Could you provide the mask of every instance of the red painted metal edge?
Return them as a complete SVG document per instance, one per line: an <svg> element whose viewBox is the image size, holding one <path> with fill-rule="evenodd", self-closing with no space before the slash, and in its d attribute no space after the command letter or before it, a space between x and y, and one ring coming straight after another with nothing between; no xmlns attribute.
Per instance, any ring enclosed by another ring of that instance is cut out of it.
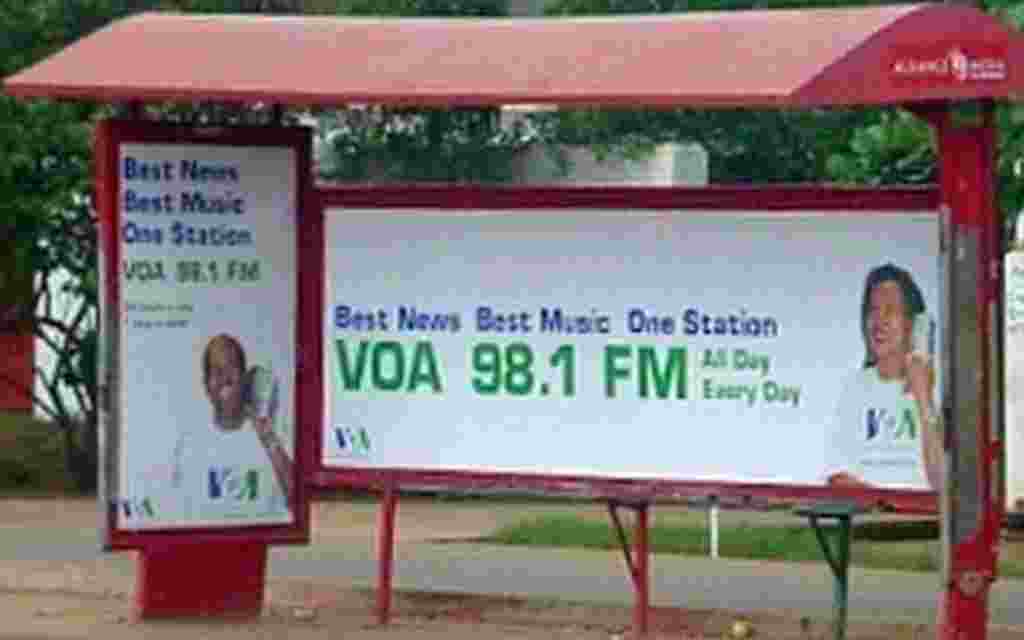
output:
<svg viewBox="0 0 1024 640"><path fill-rule="evenodd" d="M660 479L615 479L602 477L562 476L404 469L375 469L340 468L318 471L308 476L308 482L318 490L345 488L380 490L392 481L403 491L439 492L458 491L481 493L512 490L529 494L566 496L602 501L645 502L702 500L714 494L724 502L734 501L752 505L782 502L792 503L841 500L853 502L866 508L884 508L911 514L933 514L937 512L937 501L935 492L827 487L818 485L784 485L712 482Z"/></svg>
<svg viewBox="0 0 1024 640"><path fill-rule="evenodd" d="M118 195L119 189L116 134L112 121L105 120L98 123L95 132L94 149L95 200L99 221L99 258L104 276L100 284L106 289L99 292L101 297L101 334L108 332L119 333L119 329L112 320L118 318L121 305L119 266L121 262L119 235ZM114 461L108 461L100 470L99 498L101 502L99 507L103 516L102 546L106 551L115 548L117 515L116 505L112 502L102 503L108 486L113 486L117 466ZM105 379L99 381L100 419L106 421L106 415L115 410L110 405L116 390L111 387L114 372L108 369ZM114 458L118 456L116 448L108 448L106 444L108 425L100 423L99 427L101 454L108 453ZM118 349L117 337L106 335L102 337L106 349ZM103 358L106 368L111 368L107 351L98 356Z"/></svg>
<svg viewBox="0 0 1024 640"><path fill-rule="evenodd" d="M312 444L310 434L318 432L323 421L323 414L322 353L323 287L319 279L323 277L322 261L306 263L301 256L313 247L322 246L322 226L316 223L323 218L316 201L313 185L312 162L313 153L311 132L307 130L281 129L285 134L297 136L294 146L297 176L295 209L297 217L296 241L297 315L295 328L296 362L295 416L292 482L295 522L288 532L289 543L309 544L311 529L311 503L309 489L305 481L307 469L312 469Z"/></svg>
<svg viewBox="0 0 1024 640"><path fill-rule="evenodd" d="M506 187L431 185L393 185L325 186L316 190L322 216L318 221L317 261L324 266L322 225L329 208L365 208L398 209L433 208L450 210L568 208L627 208L631 210L696 209L707 211L751 209L768 212L801 211L846 212L874 211L884 215L897 215L912 211L938 210L941 196L936 186L874 189L812 186L731 186L690 188L668 187ZM882 505L908 513L936 513L937 507L935 492L830 488L819 486L748 484L659 479L636 479L420 469L330 467L323 464L323 429L316 428L314 437L316 457L307 480L318 489L347 488L380 490L392 481L403 489L483 492L508 489L534 493L632 501L677 500L717 495L726 500L805 501L847 499L867 507Z"/></svg>
<svg viewBox="0 0 1024 640"><path fill-rule="evenodd" d="M396 516L398 497L398 492L394 486L390 485L384 491L380 506L378 529L378 574L377 605L376 610L378 623L385 626L390 622L392 605L392 592L394 561L394 549L396 529Z"/></svg>
<svg viewBox="0 0 1024 640"><path fill-rule="evenodd" d="M300 247L298 254L301 295L300 304L309 304L303 308L308 326L304 325L305 333L298 344L303 345L302 380L307 383L300 386L299 393L305 411L299 434L302 439L302 447L296 450L305 456L304 469L308 471L301 484L305 491L309 491L308 477L314 473L323 458L323 441L321 435L326 403L323 378L324 362L323 327L326 274L325 221L320 191L314 188L311 181L306 202L307 206L303 209L299 233ZM307 517L310 497L307 493Z"/></svg>
<svg viewBox="0 0 1024 640"><path fill-rule="evenodd" d="M647 504L643 504L636 507L636 514L634 552L633 556L635 568L634 583L636 594L636 601L634 605L634 629L637 636L646 637L649 631L650 603L650 581L649 562L650 558L649 543L649 508Z"/></svg>
<svg viewBox="0 0 1024 640"><path fill-rule="evenodd" d="M932 3L916 5L788 10L721 11L638 17L446 20L398 19L377 20L295 16L283 18L148 13L114 23L7 80L4 89L10 95L107 101L275 103L299 106L366 103L452 107L540 103L568 105L770 107L864 104L894 104L917 99L959 99L1012 96L1022 88L1020 35L995 17L972 7ZM957 55L968 63L966 74L951 73L943 62ZM683 74L678 71L679 61L692 61ZM980 63L980 72L969 73L971 60Z"/></svg>
<svg viewBox="0 0 1024 640"><path fill-rule="evenodd" d="M428 207L450 209L616 208L647 209L705 209L709 210L754 209L766 211L795 210L904 212L910 210L936 210L940 203L940 192L935 186L872 189L827 187L807 185L681 187L605 187L597 186L561 187L502 187L406 184L402 185L324 186L317 188L320 206L324 208L411 208Z"/></svg>
<svg viewBox="0 0 1024 640"><path fill-rule="evenodd" d="M216 542L202 542L184 541L168 544L150 544L140 551L137 568L136 615L143 619L189 617L254 617L259 615L263 604L266 570L267 546L258 542L222 541Z"/></svg>
<svg viewBox="0 0 1024 640"><path fill-rule="evenodd" d="M310 536L310 510L308 488L304 481L311 456L308 435L311 426L322 423L322 395L320 380L321 292L310 283L309 270L317 266L298 262L298 288L296 416L296 446L293 464L293 485L295 493L294 522L286 525L255 525L131 531L119 528L115 504L102 505L107 523L104 547L109 550L143 550L191 542L213 545L227 540L234 544L308 544ZM308 225L303 223L308 215L314 220L318 217L311 182L311 139L309 130L294 128L248 127L224 127L198 128L133 120L110 120L99 123L96 135L96 188L106 271L106 300L116 314L120 308L120 226L118 160L120 145L126 143L219 144L234 146L278 146L294 148L296 164L296 209L299 219L297 244L300 256L310 242Z"/></svg>
<svg viewBox="0 0 1024 640"><path fill-rule="evenodd" d="M635 596L633 616L633 628L635 637L646 637L649 629L650 594L649 561L649 521L648 516L650 504L646 503L624 503L612 500L607 503L609 515L616 531ZM632 509L635 513L633 543L631 548L618 513L620 507Z"/></svg>
<svg viewBox="0 0 1024 640"><path fill-rule="evenodd" d="M995 207L995 163L996 141L991 104L983 110L983 121L974 125L956 126L949 112L936 120L940 152L942 196L951 209L954 228L976 230L980 235L977 308L981 360L979 402L976 424L957 426L976 429L978 440L979 487L982 501L981 521L974 535L953 545L949 559L948 583L942 587L939 637L954 640L965 638L984 640L987 632L989 590L996 574L999 538L1004 506L1002 498L995 489L998 485L993 476L1000 447L989 431L993 410L989 402L991 385L998 383L990 377L992 359L999 356L990 349L990 327L1002 325L992 322L991 313L999 311L1002 285L1001 230Z"/></svg>

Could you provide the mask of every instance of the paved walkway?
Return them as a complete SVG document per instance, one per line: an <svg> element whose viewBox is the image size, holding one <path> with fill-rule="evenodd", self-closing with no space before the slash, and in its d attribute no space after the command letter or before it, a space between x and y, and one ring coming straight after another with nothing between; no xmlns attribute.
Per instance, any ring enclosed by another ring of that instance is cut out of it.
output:
<svg viewBox="0 0 1024 640"><path fill-rule="evenodd" d="M436 540L475 537L532 512L565 511L566 507L500 505L492 510L479 504L407 502L400 506L395 581L396 589L518 596L604 603L631 604L633 593L620 552L516 548ZM94 505L87 502L42 507L36 517L0 524L0 589L59 590L76 593L130 594L133 590L135 564L132 554L106 555L98 552ZM785 613L828 619L832 607L831 578L826 564L794 564L655 555L652 564L652 604L697 609L723 609ZM269 570L270 583L303 581L322 585L375 586L377 566L374 545L376 505L333 503L318 506L314 517L315 539L311 546L272 549ZM877 620L931 623L935 618L937 575L856 569L852 572L850 620ZM991 622L998 627L1024 627L1024 581L1001 579L992 590ZM580 507L581 511L600 518L600 507Z"/></svg>

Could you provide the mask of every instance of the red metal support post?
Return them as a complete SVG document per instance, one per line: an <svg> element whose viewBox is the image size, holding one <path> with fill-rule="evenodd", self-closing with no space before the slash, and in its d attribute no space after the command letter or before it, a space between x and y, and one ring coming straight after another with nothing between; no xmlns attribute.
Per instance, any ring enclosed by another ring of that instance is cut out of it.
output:
<svg viewBox="0 0 1024 640"><path fill-rule="evenodd" d="M377 615L378 623L382 625L388 624L390 620L392 601L392 590L394 555L394 549L398 493L393 483L389 483L385 489L381 500L378 529L378 546L379 562L377 604Z"/></svg>
<svg viewBox="0 0 1024 640"><path fill-rule="evenodd" d="M631 552L618 512L620 503L611 500L608 505L609 514L617 531L627 567L635 590L636 600L634 607L634 631L637 637L645 637L649 630L650 591L649 586L649 547L648 524L648 504L644 503L629 505L635 512L633 548Z"/></svg>
<svg viewBox="0 0 1024 640"><path fill-rule="evenodd" d="M636 514L634 548L635 567L634 574L634 581L637 599L634 609L634 629L636 634L641 637L645 637L649 630L650 591L649 586L649 566L648 505L644 504L636 507Z"/></svg>
<svg viewBox="0 0 1024 640"><path fill-rule="evenodd" d="M950 257L947 261L949 354L944 410L946 465L942 510L945 546L939 637L951 640L986 638L988 593L995 576L1003 504L998 474L1002 425L1001 353L1002 227L996 208L995 185L996 137L992 104L980 103L946 110L929 118L936 126L940 156L942 197L949 219L944 237Z"/></svg>
<svg viewBox="0 0 1024 640"><path fill-rule="evenodd" d="M254 617L260 615L263 603L267 560L267 544L260 542L244 542L230 540L222 542L177 542L150 545L140 550L137 567L136 613L140 619L205 617Z"/></svg>

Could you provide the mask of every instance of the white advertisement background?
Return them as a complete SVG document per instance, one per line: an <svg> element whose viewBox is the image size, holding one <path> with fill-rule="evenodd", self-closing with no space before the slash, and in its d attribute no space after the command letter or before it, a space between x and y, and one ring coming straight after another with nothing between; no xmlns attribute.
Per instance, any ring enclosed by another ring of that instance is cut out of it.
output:
<svg viewBox="0 0 1024 640"><path fill-rule="evenodd" d="M161 508L143 520L123 518L122 528L139 529L187 526L288 523L292 517L215 521L190 519L187 497L167 489L176 442L183 433L201 450L203 437L213 429L212 410L203 385L201 359L206 344L212 336L225 332L237 338L246 352L247 366L269 366L281 383L277 424L285 448L294 453L294 373L296 310L296 160L294 150L282 148L160 144L122 144L120 154L120 203L129 188L155 197L170 193L176 204L182 191L199 191L209 196L230 192L246 200L244 214L144 214L121 211L121 222L165 229L162 245L120 242L125 266L137 260L162 260L165 280L138 281L121 276L121 387L122 419L119 484L121 496L136 502L146 496L158 496ZM222 224L251 231L253 244L245 247L174 246L166 232L177 219L199 228ZM203 185L180 180L177 169L183 159L239 168L239 182ZM220 261L220 284L178 283L175 268L179 260ZM151 163L171 162L176 180L167 181L127 181L124 176L124 161L128 156ZM260 262L260 281L226 283L223 267L230 258ZM191 305L192 311L160 313L127 312L130 304ZM132 320L139 319L188 320L184 328L138 329Z"/></svg>
<svg viewBox="0 0 1024 640"><path fill-rule="evenodd" d="M326 380L328 398L324 437L326 466L462 470L791 484L822 484L827 428L834 418L841 382L864 361L859 312L865 277L872 268L890 262L910 271L923 292L928 311L938 318L938 228L935 214L841 212L811 213L596 211L404 212L331 209L327 211ZM443 394L342 390L339 383L334 340L431 341L443 372ZM504 344L521 341L532 346L538 380L559 389L560 371L546 366L546 358L562 343L576 346L576 397L479 395L471 388L470 345L486 341ZM620 384L620 397L604 397L602 350L607 343L687 347L689 399L640 399L633 383ZM528 311L536 318L542 305L573 314L597 311L611 316L611 335L483 334L476 332L474 312L482 304L506 312ZM459 333L336 330L332 315L339 304L362 310L386 309L394 325L397 306L406 305L431 313L460 313L463 327ZM682 335L681 314L690 307L715 316L734 314L775 318L780 326L778 338ZM701 377L758 384L769 378L801 390L799 407L700 399ZM707 348L747 349L772 358L769 375L702 370L699 360ZM631 307L676 319L676 336L627 335L624 318ZM337 426L363 427L371 435L371 452L359 456L339 449L331 432Z"/></svg>

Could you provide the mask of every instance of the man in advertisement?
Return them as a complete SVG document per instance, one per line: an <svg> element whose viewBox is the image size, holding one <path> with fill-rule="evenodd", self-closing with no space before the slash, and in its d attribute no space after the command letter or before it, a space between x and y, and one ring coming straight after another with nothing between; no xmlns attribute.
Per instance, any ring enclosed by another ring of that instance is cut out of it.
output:
<svg viewBox="0 0 1024 640"><path fill-rule="evenodd" d="M938 490L941 482L942 444L940 416L935 404L935 323L927 312L923 294L909 272L891 263L873 269L866 278L861 304L861 332L865 347L864 365L844 381L833 426L826 443L828 464L826 479L829 486L922 489Z"/></svg>
<svg viewBox="0 0 1024 640"><path fill-rule="evenodd" d="M203 387L212 409L212 424L208 430L179 438L174 455L174 485L184 490L193 503L192 517L207 520L247 514L271 516L287 514L292 504L292 461L274 429L279 400L279 385L270 372L259 366L247 367L246 353L238 339L225 333L211 338L203 351L200 365Z"/></svg>

